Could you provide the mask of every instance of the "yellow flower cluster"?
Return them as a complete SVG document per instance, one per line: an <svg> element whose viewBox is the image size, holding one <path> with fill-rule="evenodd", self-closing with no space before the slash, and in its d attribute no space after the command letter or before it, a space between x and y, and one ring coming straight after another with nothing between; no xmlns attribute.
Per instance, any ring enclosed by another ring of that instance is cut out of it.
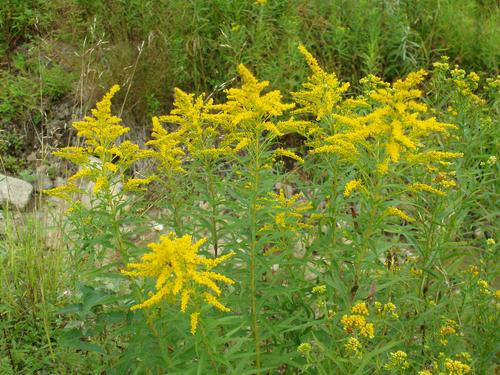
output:
<svg viewBox="0 0 500 375"><path fill-rule="evenodd" d="M440 328L439 331L439 336L441 337L440 342L441 344L446 346L448 343L448 337L454 335L460 335L460 333L458 330L458 325L456 321L448 318Z"/></svg>
<svg viewBox="0 0 500 375"><path fill-rule="evenodd" d="M407 360L408 356L406 352L399 350L400 351L392 352L388 355L390 356L388 363L387 362L384 366L387 370L391 370L398 369L405 370L409 368L410 364Z"/></svg>
<svg viewBox="0 0 500 375"><path fill-rule="evenodd" d="M262 91L269 86L269 82L265 81L259 82L247 68L243 64L239 64L238 71L242 80L242 84L241 88L231 88L226 91L228 100L222 104L214 105L212 109L221 111L223 112L213 118L214 122L219 123L232 139L240 139L243 137L254 139L260 135L264 130L276 136L281 136L284 134L277 125L270 121L272 117L280 116L286 111L293 108L295 104L286 104L282 102L281 93L277 90L272 91L262 94Z"/></svg>
<svg viewBox="0 0 500 375"><path fill-rule="evenodd" d="M325 294L327 290L326 285L318 285L314 287L313 286L312 293L316 295L321 295Z"/></svg>
<svg viewBox="0 0 500 375"><path fill-rule="evenodd" d="M346 343L344 344L344 348L348 355L353 356L359 356L362 345L357 338L353 337L349 337Z"/></svg>
<svg viewBox="0 0 500 375"><path fill-rule="evenodd" d="M414 222L415 220L407 214L401 210L396 207L389 207L385 210L385 214L389 216L395 216L400 218L408 222Z"/></svg>
<svg viewBox="0 0 500 375"><path fill-rule="evenodd" d="M65 147L52 154L68 160L80 166L79 171L69 178L67 184L44 192L66 199L70 200L70 194L81 191L74 182L78 179L86 178L94 183L93 193L96 194L104 190L110 191L111 186L122 182L125 189L136 190L153 181L155 177L140 179L131 179L126 177L124 173L135 161L149 156L149 151L141 150L139 146L129 141L118 143L118 139L129 131L129 128L123 126L119 117L112 115L111 110L111 99L119 90L119 86L115 85L105 94L101 101L96 104L96 108L91 110L92 116L86 116L83 121L75 121L72 125L77 131L77 135L84 138L84 145Z"/></svg>
<svg viewBox="0 0 500 375"><path fill-rule="evenodd" d="M356 314L350 315L344 315L341 319L341 324L343 325L344 331L350 334L354 334L356 331L362 336L370 338L374 338L375 334L374 333L374 327L373 323L367 323L365 316Z"/></svg>
<svg viewBox="0 0 500 375"><path fill-rule="evenodd" d="M295 160L301 164L305 163L304 162L304 159L292 151L281 148L277 148L274 152L274 155L277 156L284 156L292 159Z"/></svg>
<svg viewBox="0 0 500 375"><path fill-rule="evenodd" d="M445 363L445 367L447 370L449 375L462 375L467 374L471 372L471 368L470 366L459 361L454 360L450 359L446 359Z"/></svg>
<svg viewBox="0 0 500 375"><path fill-rule="evenodd" d="M297 351L302 354L305 355L307 355L312 350L312 346L310 343L306 342L307 343L302 343L297 347Z"/></svg>
<svg viewBox="0 0 500 375"><path fill-rule="evenodd" d="M344 189L343 196L346 198L350 197L353 191L358 190L364 188L362 181L359 179L355 179L351 180L346 184Z"/></svg>
<svg viewBox="0 0 500 375"><path fill-rule="evenodd" d="M299 50L305 58L312 73L308 78L308 81L302 85L302 90L297 92L292 93L294 100L302 107L294 111L296 114L304 113L314 115L318 121L326 116L331 115L335 105L341 101L343 93L348 90L350 83L340 84L335 73L328 73L324 71L311 53L303 45L299 45Z"/></svg>
<svg viewBox="0 0 500 375"><path fill-rule="evenodd" d="M291 197L287 198L283 189L280 189L279 193L269 193L267 198L262 201L269 204L275 211L273 214L274 225L266 224L260 231L268 230L272 230L276 229L281 230L286 229L291 231L295 231L301 228L304 229L311 227L310 220L306 220L305 214L312 209L311 203L305 200L302 193L292 195Z"/></svg>
<svg viewBox="0 0 500 375"><path fill-rule="evenodd" d="M369 312L366 303L362 302L361 302L351 307L351 313L356 314L358 314L368 316L369 314Z"/></svg>
<svg viewBox="0 0 500 375"><path fill-rule="evenodd" d="M337 153L342 157L354 153L354 156L359 154L360 149L364 149L375 154L382 150L386 152L377 157L382 159L380 170L383 171L387 169L390 163L397 163L402 160L412 160L415 164L419 159L429 159L437 161L454 156L437 152L433 154L427 153L422 154L423 140L433 133L447 134L447 130L457 128L450 124L439 122L434 118L427 115L428 108L421 100L421 91L416 88L423 80L427 73L421 70L410 74L403 80L398 80L389 87L384 87L371 91L367 100L370 105L370 111L363 111L364 115L354 112L344 115L336 114L332 115L343 129L335 134L324 138L324 145L317 148L315 152Z"/></svg>
<svg viewBox="0 0 500 375"><path fill-rule="evenodd" d="M159 303L168 297L175 297L180 296L180 311L185 312L190 301L193 301L195 311L191 315L192 332L195 333L199 315L196 301L201 299L223 312L227 312L231 310L216 299L221 295L222 289L216 284L220 282L229 285L234 283L233 280L221 274L211 271L215 267L234 255L234 253L230 253L215 259L208 259L198 255L198 250L206 239L201 239L193 244L191 236L187 235L177 238L172 234L168 236L161 236L159 243L152 243L148 246L152 251L143 255L139 263L131 263L127 265L128 270L121 271L123 274L133 277L151 277L156 278L155 288L156 292L145 301L132 307L133 310L147 308Z"/></svg>
<svg viewBox="0 0 500 375"><path fill-rule="evenodd" d="M374 304L374 305L377 311L377 314L384 316L387 314L391 314L392 317L396 319L399 318L399 317L396 311L397 309L396 305L391 302L384 304L381 303L377 301Z"/></svg>

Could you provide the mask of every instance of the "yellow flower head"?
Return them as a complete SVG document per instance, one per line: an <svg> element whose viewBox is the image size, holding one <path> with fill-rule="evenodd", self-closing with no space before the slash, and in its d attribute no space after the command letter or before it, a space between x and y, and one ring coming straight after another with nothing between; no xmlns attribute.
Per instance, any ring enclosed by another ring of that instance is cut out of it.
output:
<svg viewBox="0 0 500 375"><path fill-rule="evenodd" d="M351 313L356 314L358 314L368 316L369 314L369 312L366 303L362 302L359 303L351 307Z"/></svg>
<svg viewBox="0 0 500 375"><path fill-rule="evenodd" d="M269 86L269 82L265 81L259 82L250 71L250 70L240 63L238 70L242 80L242 84L241 88L231 88L226 90L228 101L225 103L213 106L213 109L222 111L223 113L213 118L214 122L221 124L229 133L240 132L249 132L249 134L255 134L255 126L261 131L267 130L277 136L283 135L276 126L268 121L271 117L282 115L284 111L291 109L295 105L282 103L281 92L276 90L262 94L262 91Z"/></svg>
<svg viewBox="0 0 500 375"><path fill-rule="evenodd" d="M370 338L374 338L374 325L367 322L365 316L361 315L354 314L352 315L344 315L341 319L341 323L344 327L344 331L350 334L352 334L357 330L361 336Z"/></svg>
<svg viewBox="0 0 500 375"><path fill-rule="evenodd" d="M462 375L467 374L471 372L471 368L470 366L459 361L457 361L450 359L446 359L445 362L445 367L447 370L449 375Z"/></svg>
<svg viewBox="0 0 500 375"><path fill-rule="evenodd" d="M155 292L145 301L132 307L132 310L147 308L159 303L168 297L180 296L180 311L185 312L190 300L194 298L201 298L208 304L213 306L222 311L230 311L227 307L220 303L217 298L221 295L222 290L217 283L234 284L233 280L221 274L211 271L215 267L234 255L232 252L215 259L209 259L198 255L198 249L205 242L205 238L193 243L190 234L178 238L171 235L160 237L160 243L152 243L147 246L152 250L143 255L140 263L131 263L127 265L128 270L121 273L133 277L156 277ZM198 316L191 316L192 327L196 328Z"/></svg>
<svg viewBox="0 0 500 375"><path fill-rule="evenodd" d="M388 370L392 370L397 369L405 370L409 368L410 364L407 360L408 356L406 352L399 350L400 351L392 352L390 353L390 357L388 363L386 363L384 367Z"/></svg>
<svg viewBox="0 0 500 375"><path fill-rule="evenodd" d="M109 145L122 135L128 132L130 129L121 125L121 119L111 114L111 100L113 97L120 89L119 85L114 85L104 96L101 101L96 104L96 108L91 110L93 117L87 115L84 120L73 123L73 127L78 131L77 135L81 137L85 137L88 144L94 147L101 146L105 147Z"/></svg>
<svg viewBox="0 0 500 375"><path fill-rule="evenodd" d="M327 290L326 285L318 285L314 287L313 286L312 293L316 295L320 295L325 294Z"/></svg>
<svg viewBox="0 0 500 375"><path fill-rule="evenodd" d="M353 337L349 337L347 341L344 345L344 348L349 355L353 355L354 356L358 355L360 350L362 346L358 339Z"/></svg>
<svg viewBox="0 0 500 375"><path fill-rule="evenodd" d="M412 222L415 220L414 219L401 210L396 207L388 207L385 211L386 215L391 216L396 216L408 222Z"/></svg>
<svg viewBox="0 0 500 375"><path fill-rule="evenodd" d="M335 106L341 99L342 94L350 87L349 83L340 84L335 73L326 73L320 66L312 54L303 45L299 45L299 50L305 58L312 73L308 78L308 81L302 85L302 90L297 92L291 93L294 99L301 107L294 112L297 113L309 113L314 115L318 121L326 116L331 114Z"/></svg>
<svg viewBox="0 0 500 375"><path fill-rule="evenodd" d="M305 355L309 353L312 349L312 345L310 343L306 342L307 343L302 343L297 347L297 351L302 354Z"/></svg>
<svg viewBox="0 0 500 375"><path fill-rule="evenodd" d="M91 112L93 116L86 116L83 121L75 121L72 125L77 131L77 135L84 138L84 145L80 147L71 146L63 148L55 152L54 155L64 158L80 166L80 170L68 179L69 182L85 177L94 183L93 193L97 194L104 190L109 190L111 186L119 182L125 184L126 178L123 172L138 160L149 156L149 152L141 149L129 140L119 143L119 137L128 132L129 128L122 126L120 118L111 114L111 100L119 89L119 85L114 85L96 106ZM64 189L63 187L46 191L47 194L60 195ZM73 187L68 187L66 191L75 191Z"/></svg>
<svg viewBox="0 0 500 375"><path fill-rule="evenodd" d="M363 187L363 184L361 180L359 179L352 179L354 180L350 180L345 186L343 196L346 198L351 197L349 196L353 193L352 192Z"/></svg>

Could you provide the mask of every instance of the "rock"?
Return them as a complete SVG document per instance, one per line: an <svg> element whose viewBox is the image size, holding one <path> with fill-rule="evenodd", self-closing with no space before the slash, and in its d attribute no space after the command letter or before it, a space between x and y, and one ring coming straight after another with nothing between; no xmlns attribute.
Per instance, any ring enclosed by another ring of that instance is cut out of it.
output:
<svg viewBox="0 0 500 375"><path fill-rule="evenodd" d="M0 203L5 204L11 205L19 209L24 209L29 202L33 191L33 186L29 183L20 179L15 178L7 176L0 174Z"/></svg>

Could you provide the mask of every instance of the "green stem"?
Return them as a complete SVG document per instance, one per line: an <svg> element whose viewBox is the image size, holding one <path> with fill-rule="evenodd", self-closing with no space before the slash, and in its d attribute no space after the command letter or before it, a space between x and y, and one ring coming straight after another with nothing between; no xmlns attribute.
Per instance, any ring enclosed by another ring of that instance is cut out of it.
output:
<svg viewBox="0 0 500 375"><path fill-rule="evenodd" d="M212 241L214 249L214 256L217 257L218 255L218 240L217 221L216 223L217 215L217 207L216 194L214 185L213 172L212 164L210 162L208 166L208 190L210 202L211 210L211 231Z"/></svg>
<svg viewBox="0 0 500 375"><path fill-rule="evenodd" d="M255 261L257 249L257 201L260 182L260 144L258 135L256 135L255 144L255 148L253 158L253 194L250 207L250 230L251 234L250 253L250 278L251 300L251 310L252 328L255 342L256 360L256 366L259 374L260 373L261 363L261 355L259 327L257 319L256 280L256 272Z"/></svg>

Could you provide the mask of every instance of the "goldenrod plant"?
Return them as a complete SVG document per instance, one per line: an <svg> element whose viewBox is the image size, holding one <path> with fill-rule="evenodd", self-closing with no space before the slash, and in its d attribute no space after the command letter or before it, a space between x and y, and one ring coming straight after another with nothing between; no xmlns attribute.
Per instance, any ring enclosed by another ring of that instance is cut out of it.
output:
<svg viewBox="0 0 500 375"><path fill-rule="evenodd" d="M298 48L311 72L304 85L290 93L269 89L270 82L258 80L246 65L237 65L239 84L225 90L226 100L214 100L211 95L195 95L176 89L172 111L152 117L151 139L142 148L124 138L129 131L111 111L111 99L119 88L114 85L88 117L73 124L83 145L54 152L80 167L66 185L46 192L70 200L68 216L72 266L81 271L73 303L60 311L68 316L60 328L60 344L90 352L109 373L199 373L424 374L485 374L494 367L499 298L494 288L496 243L492 217L484 207L473 207L468 201L484 187L493 198L496 158L489 124L498 110L495 79L486 81L484 90L479 76L449 67L443 58L431 71L417 70L391 83L371 74L357 83L342 82L335 73L326 71L303 44ZM151 169L134 177L132 167L138 160L147 161ZM484 143L473 136L471 121L483 124ZM485 228L471 227L470 214ZM84 194L91 195L87 203L73 199ZM77 182L91 182L91 188L84 189ZM268 7L271 2L257 2L259 7Z"/></svg>

